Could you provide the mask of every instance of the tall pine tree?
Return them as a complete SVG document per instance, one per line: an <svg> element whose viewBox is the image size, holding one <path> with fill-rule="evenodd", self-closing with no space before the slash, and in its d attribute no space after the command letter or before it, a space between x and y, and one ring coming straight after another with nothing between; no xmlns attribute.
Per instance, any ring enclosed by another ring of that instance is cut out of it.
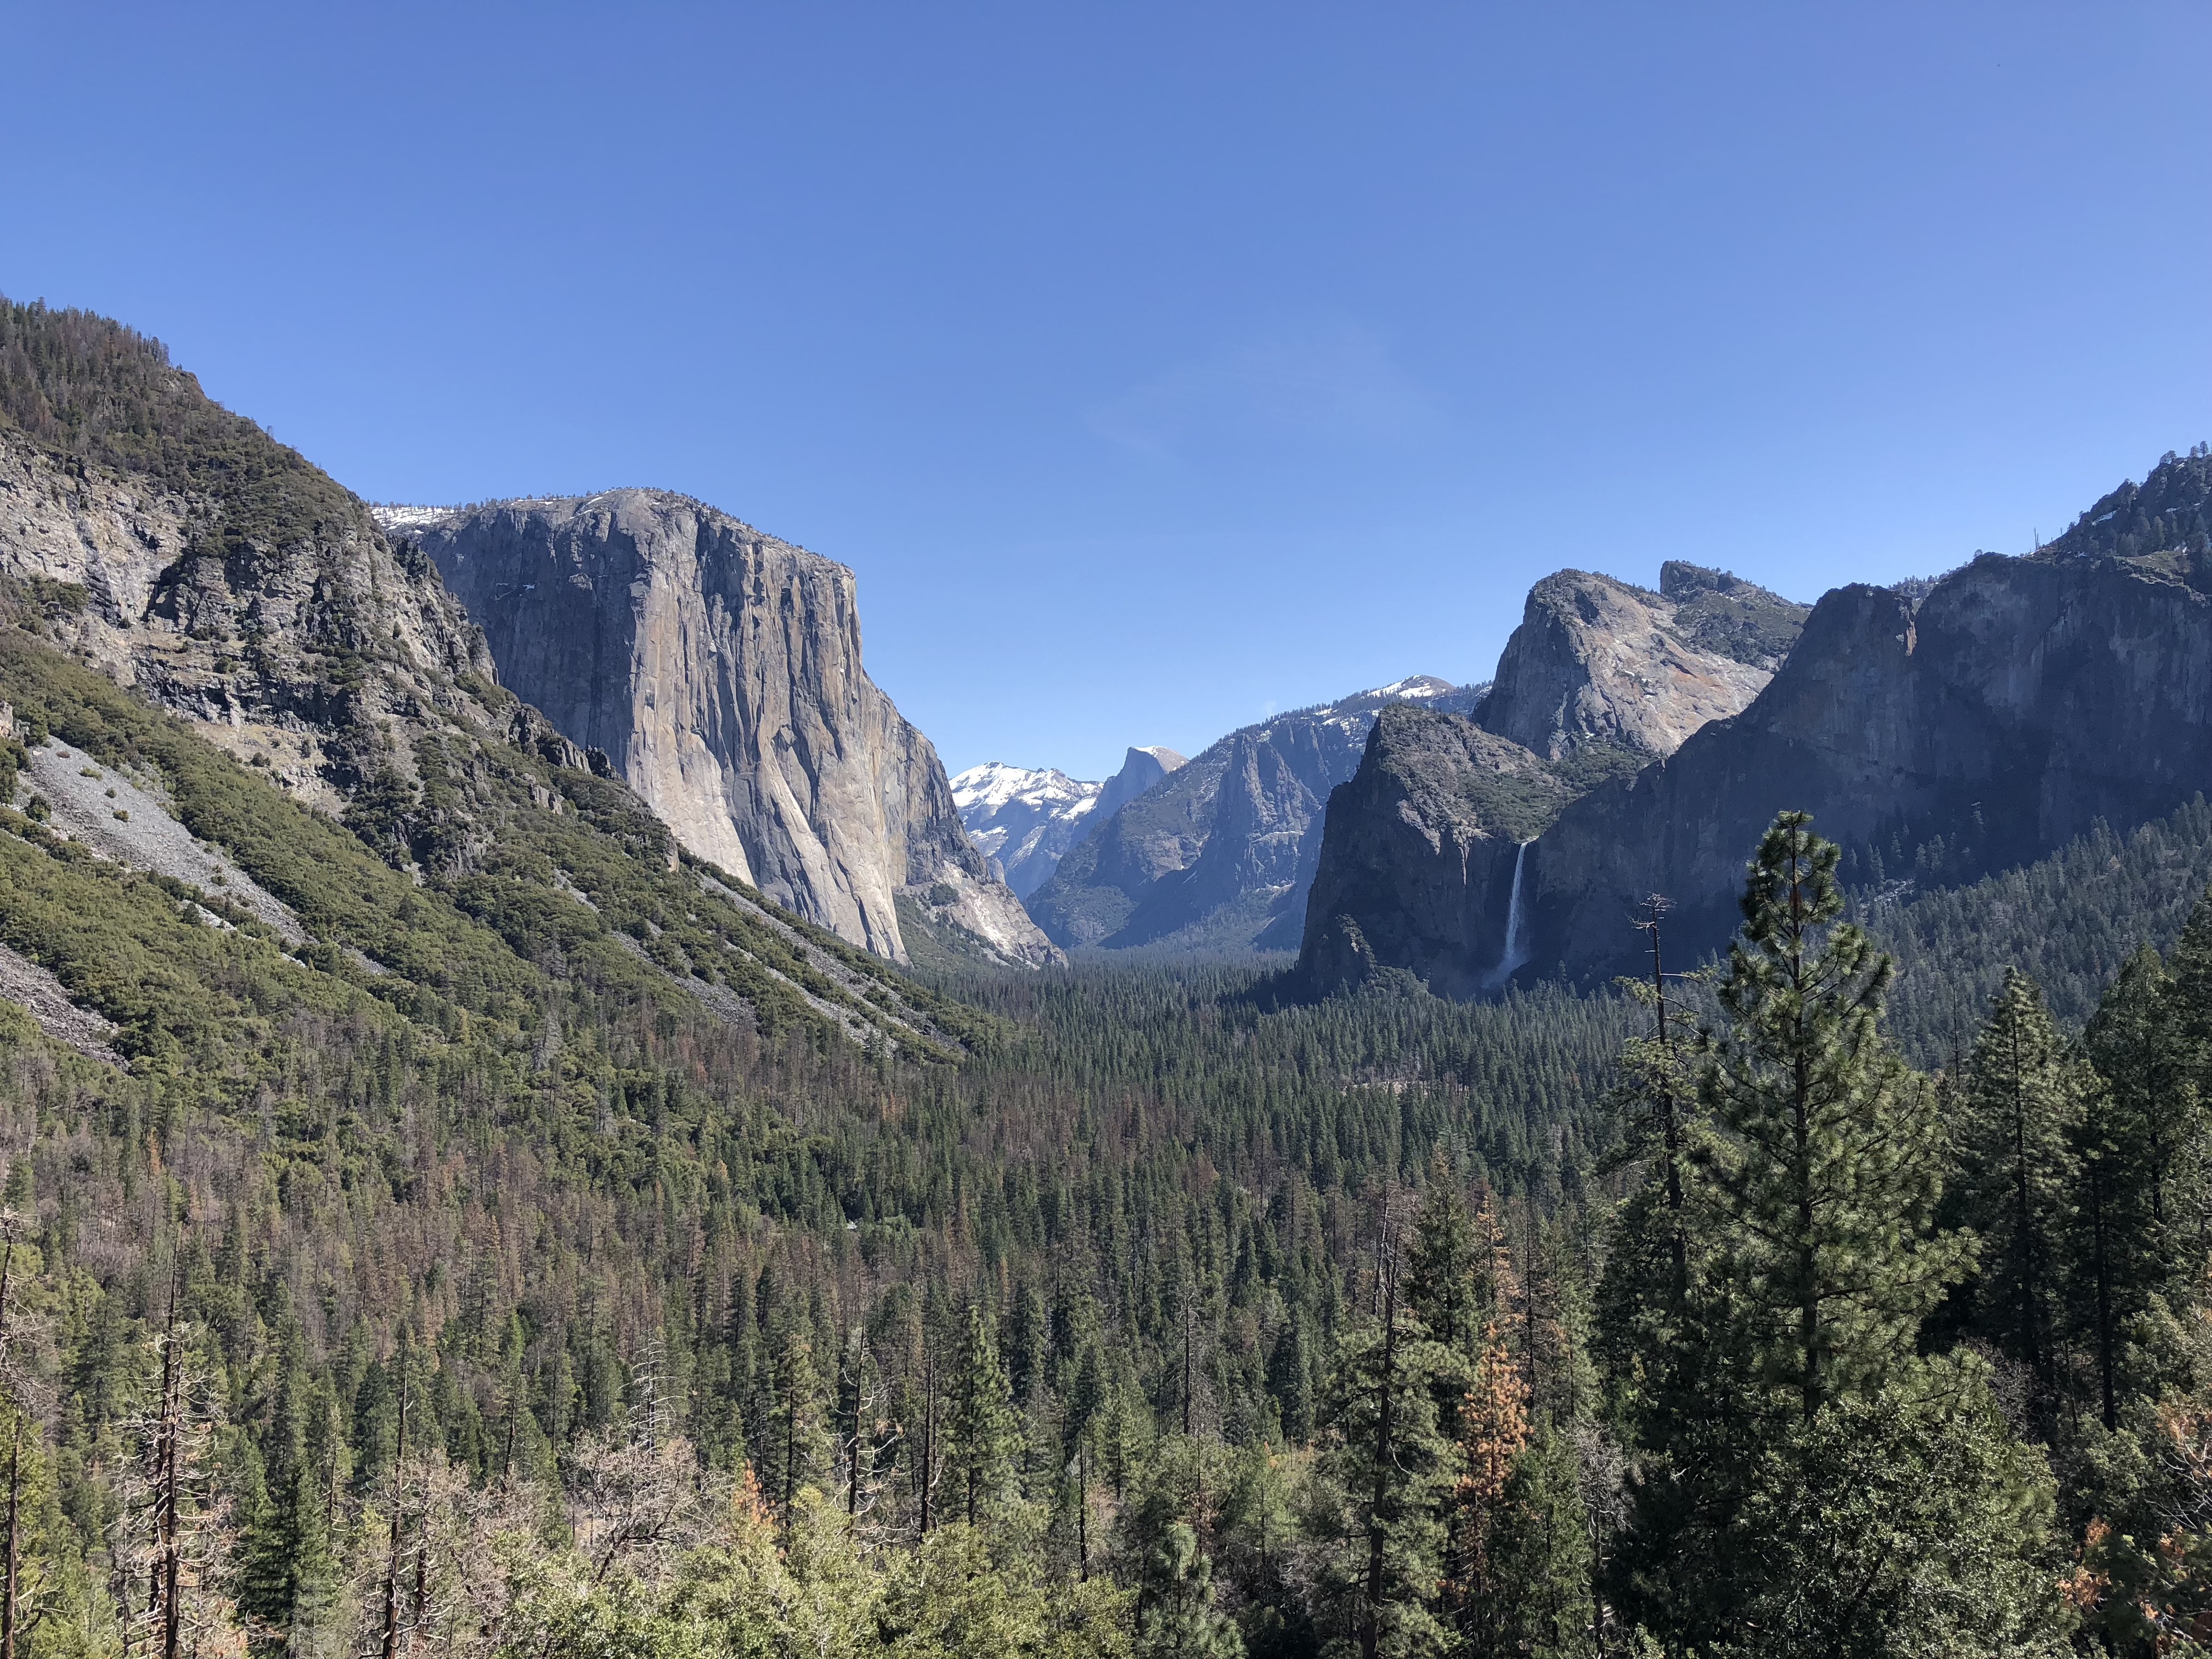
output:
<svg viewBox="0 0 2212 1659"><path fill-rule="evenodd" d="M2059 1397L2058 1346L2062 1334L2064 1249L2077 1194L2073 1145L2082 1113L2081 1077L2032 980L2008 968L1968 1066L1953 1135L1960 1216L1983 1240L1974 1304L1977 1328L2027 1368L2037 1421L2047 1436L2054 1422Z"/></svg>
<svg viewBox="0 0 2212 1659"><path fill-rule="evenodd" d="M1724 1021L1704 1036L1698 1102L1725 1139L1708 1164L1720 1212L1720 1257L1762 1374L1805 1422L1839 1393L1874 1384L1910 1355L1920 1322L1956 1272L1962 1251L1930 1233L1942 1176L1942 1136L1930 1089L1906 1068L1880 1029L1893 966L1856 926L1843 921L1838 848L1811 833L1809 814L1783 812L1763 837L1748 872L1741 928L1717 991Z"/></svg>

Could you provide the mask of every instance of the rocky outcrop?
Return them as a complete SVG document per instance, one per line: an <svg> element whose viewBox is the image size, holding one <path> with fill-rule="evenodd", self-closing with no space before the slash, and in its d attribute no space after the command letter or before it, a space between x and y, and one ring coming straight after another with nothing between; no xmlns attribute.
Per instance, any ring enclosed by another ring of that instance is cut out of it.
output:
<svg viewBox="0 0 2212 1659"><path fill-rule="evenodd" d="M1436 709L1389 709L1369 740L1356 776L1330 796L1300 940L1302 978L1316 992L1363 981L1383 968L1411 972L1442 994L1468 995L1528 970L1536 945L1528 878L1535 856L1521 851L1585 791L1673 754L1701 729L1736 714L1756 697L1794 645L1807 610L1726 574L1674 562L1656 593L1603 575L1566 570L1537 583L1472 720Z"/></svg>
<svg viewBox="0 0 2212 1659"><path fill-rule="evenodd" d="M1385 966L1409 971L1438 994L1464 996L1501 983L1512 972L1512 872L1522 846L1571 797L1571 787L1539 756L1457 715L1411 705L1382 710L1356 775L1329 797L1323 842L1305 912L1301 960L1303 977L1317 991L1364 981Z"/></svg>
<svg viewBox="0 0 2212 1659"><path fill-rule="evenodd" d="M1000 861L1009 888L1024 898L1048 879L1062 857L1091 828L1186 763L1186 757L1164 746L1132 747L1116 775L1103 782L1078 781L1054 769L1026 769L989 762L957 774L950 781L963 825L978 849Z"/></svg>
<svg viewBox="0 0 2212 1659"><path fill-rule="evenodd" d="M1147 946L1213 950L1294 949L1303 925L1305 894L1320 856L1323 811L1330 791L1353 774L1378 710L1400 702L1465 708L1478 695L1424 675L1233 732L1108 817L1064 856L1052 879L1029 897L1030 910L1049 936L1064 945L1118 949Z"/></svg>
<svg viewBox="0 0 2212 1659"><path fill-rule="evenodd" d="M430 568L394 550L364 505L301 462L278 500L289 512L256 512L224 473L197 477L190 467L131 470L60 453L0 425L0 578L13 581L51 637L160 707L185 718L239 758L257 764L302 801L335 813L362 785L380 776L413 781L416 758L400 734L427 721L484 720L491 665L480 637ZM266 470L299 458L201 397L191 377L172 371L173 397Z"/></svg>
<svg viewBox="0 0 2212 1659"><path fill-rule="evenodd" d="M1745 708L1771 678L1770 653L1752 617L1755 598L1759 610L1795 609L1771 594L1717 572L1675 564L1665 573L1675 592L1652 592L1601 574L1565 570L1540 581L1528 596L1523 617L1500 658L1492 690L1477 716L1483 727L1550 761L1616 757L1637 763L1673 753L1694 730ZM1719 647L1731 645L1759 655L1751 661Z"/></svg>
<svg viewBox="0 0 2212 1659"><path fill-rule="evenodd" d="M1530 912L1537 964L1581 980L1604 978L1632 958L1638 941L1622 921L1627 907L1654 890L1674 901L1671 947L1686 956L1721 946L1733 929L1744 863L1762 830L1781 809L1809 810L1820 832L1845 847L1847 880L1888 890L1962 881L2042 856L2101 821L2122 831L2178 806L2212 781L2212 590L2203 552L2186 546L2131 556L1983 557L1937 582L1918 606L1892 590L1850 586L1826 596L1775 682L1743 714L1696 734L1668 762L1600 788L1567 809L1532 848Z"/></svg>
<svg viewBox="0 0 2212 1659"><path fill-rule="evenodd" d="M1006 963L1040 963L1058 956L963 830L951 787L933 749L865 672L854 575L846 567L762 533L704 504L666 492L624 489L587 497L519 501L468 511L384 509L384 525L420 546L483 629L501 681L608 765L651 805L684 845L790 910L883 956L907 958L897 897L909 896L907 915L954 931L967 945Z"/></svg>

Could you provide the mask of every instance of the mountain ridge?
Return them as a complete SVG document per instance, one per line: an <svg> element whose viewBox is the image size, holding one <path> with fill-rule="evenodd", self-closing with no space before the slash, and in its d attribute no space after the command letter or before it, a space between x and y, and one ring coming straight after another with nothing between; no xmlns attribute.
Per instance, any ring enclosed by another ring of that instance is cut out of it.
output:
<svg viewBox="0 0 2212 1659"><path fill-rule="evenodd" d="M1232 951L1293 949L1319 844L1323 803L1329 789L1352 772L1376 710L1395 701L1463 704L1480 693L1431 676L1416 676L1329 702L1279 714L1226 735L1096 825L1061 860L1051 879L1029 896L1028 908L1048 937L1066 948Z"/></svg>
<svg viewBox="0 0 2212 1659"><path fill-rule="evenodd" d="M1671 752L1577 794L1534 835L1524 859L1496 811L1430 815L1384 787L1389 775L1432 765L1430 797L1448 798L1466 766L1446 743L1373 757L1377 774L1345 798L1346 820L1329 833L1343 860L1319 877L1302 962L1316 989L1401 967L1452 994L1474 994L1505 950L1506 909L1516 866L1524 882L1528 960L1520 975L1589 983L1637 969L1640 943L1626 921L1653 892L1668 896L1670 953L1717 950L1735 927L1743 859L1778 811L1808 810L1820 833L1844 847L1845 878L1875 890L1904 877L1937 889L2024 866L2103 823L2119 835L2185 804L2212 771L2212 462L2203 446L2104 496L2063 537L2024 558L1986 553L1942 577L1889 588L1850 584L1823 595L1775 675L1740 713L1705 723Z"/></svg>

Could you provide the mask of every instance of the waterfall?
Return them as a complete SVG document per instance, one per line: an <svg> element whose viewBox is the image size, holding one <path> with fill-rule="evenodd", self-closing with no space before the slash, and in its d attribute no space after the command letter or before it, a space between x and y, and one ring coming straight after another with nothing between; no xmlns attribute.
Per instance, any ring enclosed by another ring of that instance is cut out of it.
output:
<svg viewBox="0 0 2212 1659"><path fill-rule="evenodd" d="M1523 904L1523 880L1526 854L1530 842L1519 842L1510 896L1506 930L1501 959L1485 982L1491 988L1503 988L1516 971L1528 962L1530 953L1525 935L1526 923Z"/></svg>

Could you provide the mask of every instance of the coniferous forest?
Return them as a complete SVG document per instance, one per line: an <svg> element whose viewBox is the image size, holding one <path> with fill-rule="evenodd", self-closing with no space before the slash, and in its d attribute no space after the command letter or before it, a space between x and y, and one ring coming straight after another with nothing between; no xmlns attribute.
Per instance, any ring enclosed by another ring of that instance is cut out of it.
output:
<svg viewBox="0 0 2212 1659"><path fill-rule="evenodd" d="M153 787L318 930L289 945L221 894L94 860L30 811L0 811L8 937L115 1024L109 1057L73 1052L0 1007L0 1315L6 1470L0 1656L252 1655L1633 1655L2190 1653L2212 1637L2212 1332L2203 1293L2212 956L2203 806L1973 888L1913 896L1850 890L1815 824L1786 815L1748 854L1741 933L1726 958L1586 996L1556 988L1459 1005L1393 981L1304 1005L1266 967L1152 963L1017 975L947 969L907 995L935 1041L858 1042L794 1018L716 1022L640 976L640 951L708 963L720 921L660 883L658 842L627 864L532 837L646 835L589 775L505 751L484 797L570 801L565 817L515 805L490 865L422 884L21 631L0 656L13 770L39 743ZM522 865L550 856L594 882L588 908L527 902Z"/></svg>

